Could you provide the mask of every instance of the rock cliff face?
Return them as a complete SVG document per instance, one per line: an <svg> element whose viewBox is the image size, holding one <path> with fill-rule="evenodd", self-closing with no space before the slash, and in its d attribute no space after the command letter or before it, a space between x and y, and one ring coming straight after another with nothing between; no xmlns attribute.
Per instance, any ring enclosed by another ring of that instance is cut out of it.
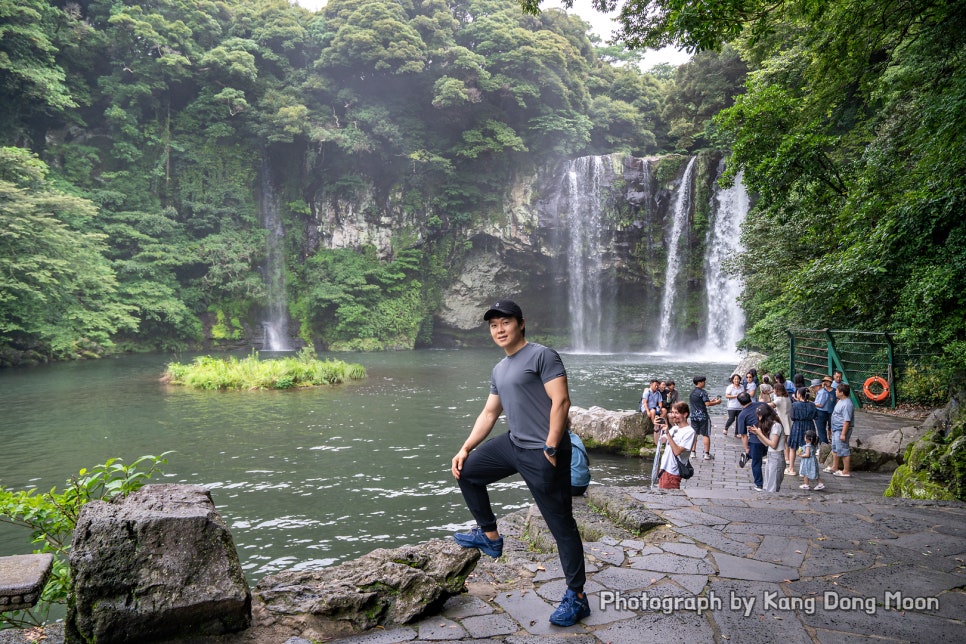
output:
<svg viewBox="0 0 966 644"><path fill-rule="evenodd" d="M714 214L714 183L722 169L720 154L707 154L693 160L682 156L638 158L617 154L576 159L514 179L506 188L500 211L478 216L466 232L467 239L451 283L443 285L442 303L434 316L433 345L456 346L486 342L486 336L479 333L482 308L499 297L512 297L522 303L531 330L554 339L558 345L587 350L645 350L658 348L659 326L674 327L676 346L694 342L707 327L705 251ZM401 194L380 205L370 193L363 193L355 203L341 201L317 205L313 242L328 249L373 244L381 257L389 257L399 239L420 240L427 233L419 223L429 218L400 208Z"/></svg>

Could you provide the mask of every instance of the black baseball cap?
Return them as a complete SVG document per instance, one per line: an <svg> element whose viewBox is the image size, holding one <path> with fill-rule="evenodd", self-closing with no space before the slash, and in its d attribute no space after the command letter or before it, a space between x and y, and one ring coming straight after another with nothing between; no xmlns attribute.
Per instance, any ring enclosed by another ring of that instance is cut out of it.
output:
<svg viewBox="0 0 966 644"><path fill-rule="evenodd" d="M500 300L491 306L486 312L482 318L487 321L494 317L513 317L519 320L523 319L523 313L521 308L514 302L510 300Z"/></svg>

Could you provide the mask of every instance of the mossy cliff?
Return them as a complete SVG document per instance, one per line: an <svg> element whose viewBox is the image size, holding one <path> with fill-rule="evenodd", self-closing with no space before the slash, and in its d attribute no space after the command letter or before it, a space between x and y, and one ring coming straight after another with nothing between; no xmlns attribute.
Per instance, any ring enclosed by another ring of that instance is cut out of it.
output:
<svg viewBox="0 0 966 644"><path fill-rule="evenodd" d="M960 401L966 392L962 392L953 398L947 406L930 419L935 428L907 448L905 462L895 472L884 496L922 499L966 501L966 417Z"/></svg>

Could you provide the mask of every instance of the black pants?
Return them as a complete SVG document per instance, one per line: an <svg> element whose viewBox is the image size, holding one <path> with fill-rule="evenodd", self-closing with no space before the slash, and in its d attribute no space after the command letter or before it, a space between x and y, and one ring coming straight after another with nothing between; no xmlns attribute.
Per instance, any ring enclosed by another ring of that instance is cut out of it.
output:
<svg viewBox="0 0 966 644"><path fill-rule="evenodd" d="M818 411L814 422L815 424L819 443L824 443L829 444L829 433L831 429L831 413L823 411Z"/></svg>
<svg viewBox="0 0 966 644"><path fill-rule="evenodd" d="M557 449L556 467L552 466L541 449L523 449L513 444L507 433L487 441L471 452L465 461L458 482L467 505L480 528L485 531L495 531L497 527L486 486L518 472L527 485L556 542L563 572L569 589L581 594L586 579L585 574L583 548L576 522L573 516L570 478L571 444L566 433Z"/></svg>
<svg viewBox="0 0 966 644"><path fill-rule="evenodd" d="M749 442L749 450L751 458L751 468L755 486L763 489L763 481L762 462L767 453L767 446L759 442Z"/></svg>
<svg viewBox="0 0 966 644"><path fill-rule="evenodd" d="M724 430L724 434L727 434L729 429L732 425L736 423L737 418L741 411L741 409L727 409L728 416L727 421Z"/></svg>

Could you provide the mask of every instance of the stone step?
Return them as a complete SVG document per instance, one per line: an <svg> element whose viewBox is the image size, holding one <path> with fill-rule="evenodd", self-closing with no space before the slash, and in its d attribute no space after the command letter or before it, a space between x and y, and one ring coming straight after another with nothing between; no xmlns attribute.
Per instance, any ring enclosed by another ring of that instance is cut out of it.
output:
<svg viewBox="0 0 966 644"><path fill-rule="evenodd" d="M43 554L17 555L0 557L0 612L31 609L38 601L52 569L53 555L48 553Z"/></svg>

